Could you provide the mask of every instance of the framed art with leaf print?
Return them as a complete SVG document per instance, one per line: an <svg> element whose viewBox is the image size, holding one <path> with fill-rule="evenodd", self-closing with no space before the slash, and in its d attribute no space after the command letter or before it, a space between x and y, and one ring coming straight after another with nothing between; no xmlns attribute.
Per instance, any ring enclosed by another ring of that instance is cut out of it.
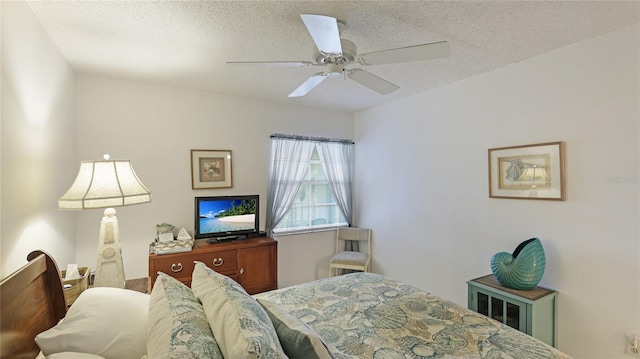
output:
<svg viewBox="0 0 640 359"><path fill-rule="evenodd" d="M231 150L191 150L192 189L228 188L232 187Z"/></svg>
<svg viewBox="0 0 640 359"><path fill-rule="evenodd" d="M565 200L564 157L564 142L550 142L545 143L496 148L488 149L489 171L489 197L495 198L554 200Z"/></svg>

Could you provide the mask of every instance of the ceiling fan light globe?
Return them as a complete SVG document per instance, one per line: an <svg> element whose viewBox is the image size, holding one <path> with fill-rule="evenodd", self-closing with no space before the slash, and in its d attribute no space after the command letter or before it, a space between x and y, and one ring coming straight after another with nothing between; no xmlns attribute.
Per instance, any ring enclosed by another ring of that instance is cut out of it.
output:
<svg viewBox="0 0 640 359"><path fill-rule="evenodd" d="M325 76L334 77L340 76L342 75L344 70L344 66L340 64L332 63L328 64L327 63L326 69L324 73Z"/></svg>

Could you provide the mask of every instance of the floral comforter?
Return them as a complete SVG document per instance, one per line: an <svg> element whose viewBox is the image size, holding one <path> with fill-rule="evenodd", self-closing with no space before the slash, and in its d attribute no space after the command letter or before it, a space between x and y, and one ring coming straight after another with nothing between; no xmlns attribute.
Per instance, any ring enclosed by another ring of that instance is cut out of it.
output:
<svg viewBox="0 0 640 359"><path fill-rule="evenodd" d="M452 302L424 292L413 286L372 273L356 273L324 279L260 294L254 296L278 304L318 332L336 358L398 359L449 358L515 359L554 358L571 358L561 352L523 333L460 306Z"/></svg>

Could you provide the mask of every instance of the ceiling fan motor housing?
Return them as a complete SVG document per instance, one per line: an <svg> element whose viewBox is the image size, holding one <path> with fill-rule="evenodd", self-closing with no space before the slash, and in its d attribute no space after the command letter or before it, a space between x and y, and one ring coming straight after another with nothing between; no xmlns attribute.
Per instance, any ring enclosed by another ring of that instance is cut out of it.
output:
<svg viewBox="0 0 640 359"><path fill-rule="evenodd" d="M349 40L344 39L340 39L342 50L342 55L329 55L318 52L314 53L314 61L319 64L337 63L346 64L354 61L357 54L357 48L356 44Z"/></svg>

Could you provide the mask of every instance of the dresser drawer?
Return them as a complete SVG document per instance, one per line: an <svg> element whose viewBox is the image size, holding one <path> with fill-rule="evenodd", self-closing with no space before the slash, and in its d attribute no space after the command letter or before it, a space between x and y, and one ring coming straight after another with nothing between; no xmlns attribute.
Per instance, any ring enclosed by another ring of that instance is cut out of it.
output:
<svg viewBox="0 0 640 359"><path fill-rule="evenodd" d="M163 272L177 279L184 278L191 278L194 267L194 261L199 261L218 272L225 274L235 274L237 267L237 251L234 249L222 251L206 253L190 253L182 255L166 257L158 256L154 261L155 271Z"/></svg>
<svg viewBox="0 0 640 359"><path fill-rule="evenodd" d="M190 252L167 254L159 255L150 253L148 258L149 262L149 273L150 289L154 286L157 276L157 272L162 272L175 278L186 285L190 286L192 279L193 270L195 266L194 261L202 262L208 267L232 279L238 283L250 294L272 290L277 288L277 241L267 237L257 237L248 239L210 244L205 240L196 240Z"/></svg>

